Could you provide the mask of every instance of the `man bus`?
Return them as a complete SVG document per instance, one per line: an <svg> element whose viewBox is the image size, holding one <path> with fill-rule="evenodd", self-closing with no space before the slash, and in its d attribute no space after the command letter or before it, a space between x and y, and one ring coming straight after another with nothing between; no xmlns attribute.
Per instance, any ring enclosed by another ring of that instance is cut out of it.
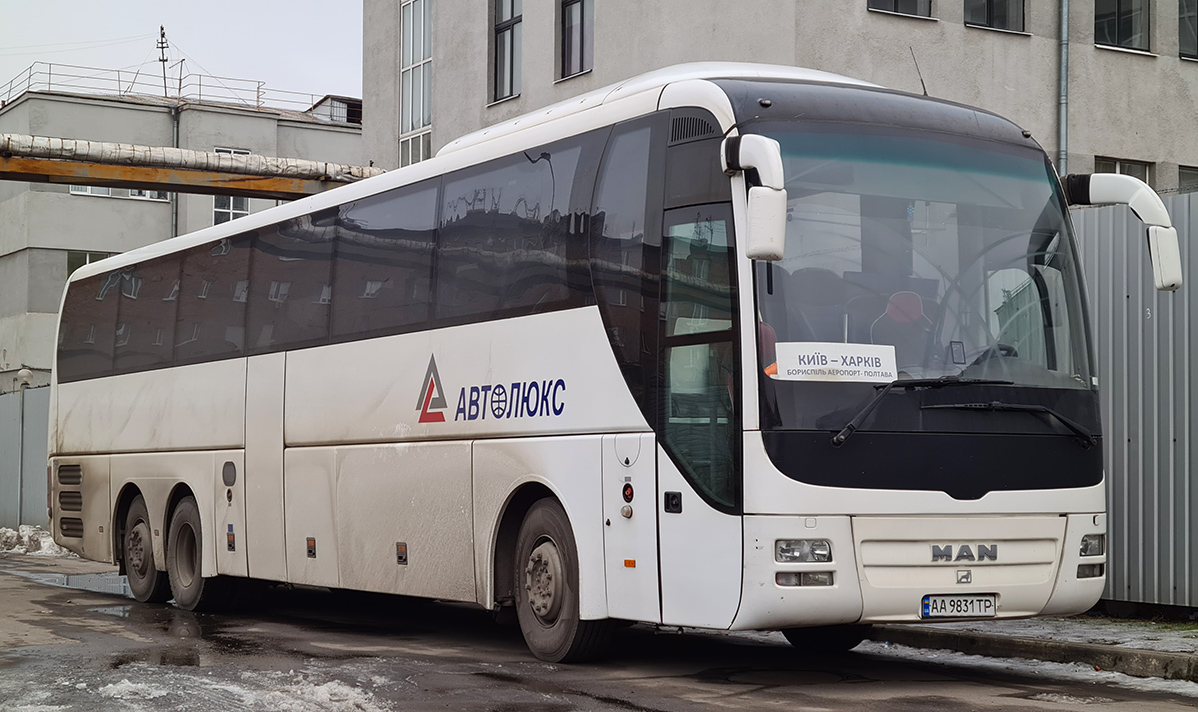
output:
<svg viewBox="0 0 1198 712"><path fill-rule="evenodd" d="M614 619L719 629L781 629L796 646L851 648L873 622L1003 618L1082 612L1097 600L1105 583L1105 505L1097 383L1068 202L1129 203L1146 222L1158 289L1181 284L1176 235L1156 194L1127 176L1070 177L1067 192L1031 134L988 112L818 72L786 67L711 63L656 71L454 141L424 163L85 266L71 275L62 306L51 405L51 520L56 541L89 559L120 563L135 598L199 610L224 605L248 579L474 602L488 609L513 607L531 652L545 661L581 660L601 651Z"/></svg>

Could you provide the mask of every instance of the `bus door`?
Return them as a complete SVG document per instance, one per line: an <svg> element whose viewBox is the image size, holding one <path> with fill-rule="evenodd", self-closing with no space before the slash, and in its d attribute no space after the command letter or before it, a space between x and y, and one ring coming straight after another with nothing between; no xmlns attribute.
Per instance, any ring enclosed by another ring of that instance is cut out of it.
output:
<svg viewBox="0 0 1198 712"><path fill-rule="evenodd" d="M287 564L284 544L283 431L284 382L286 353L274 353L248 357L247 361L245 439L245 460L244 487L246 526L244 549L247 553L249 577L277 581L287 580Z"/></svg>
<svg viewBox="0 0 1198 712"><path fill-rule="evenodd" d="M719 203L666 210L663 227L660 353L658 482L659 540L663 620L664 624L725 628L731 625L740 601L742 573L741 476L738 356L731 205Z"/></svg>

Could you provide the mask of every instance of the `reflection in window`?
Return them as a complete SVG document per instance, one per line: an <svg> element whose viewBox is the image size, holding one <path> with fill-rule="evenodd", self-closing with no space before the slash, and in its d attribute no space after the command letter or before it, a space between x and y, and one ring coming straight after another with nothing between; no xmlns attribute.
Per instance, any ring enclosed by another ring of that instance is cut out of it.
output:
<svg viewBox="0 0 1198 712"><path fill-rule="evenodd" d="M431 181L401 188L342 206L336 220L338 235L331 304L334 339L339 339L406 331L425 323L429 317L430 287L438 194L437 181Z"/></svg>
<svg viewBox="0 0 1198 712"><path fill-rule="evenodd" d="M1095 40L1096 44L1148 51L1150 38L1149 21L1149 0L1095 0Z"/></svg>
<svg viewBox="0 0 1198 712"><path fill-rule="evenodd" d="M531 150L448 176L444 183L438 262L437 317L453 319L460 317L493 318L506 312L535 313L558 308L569 301L582 302L581 291L587 288L581 260L570 261L567 249L572 243L580 254L586 249L581 237L573 239L583 221L569 212L572 189L582 149L577 145L555 150Z"/></svg>
<svg viewBox="0 0 1198 712"><path fill-rule="evenodd" d="M931 0L868 0L868 7L872 9L898 13L929 17L931 14Z"/></svg>
<svg viewBox="0 0 1198 712"><path fill-rule="evenodd" d="M669 336L730 330L732 324L730 287L733 258L728 237L728 215L726 209L707 207L682 209L667 212L666 225L667 246L665 282L666 286L665 334Z"/></svg>
<svg viewBox="0 0 1198 712"><path fill-rule="evenodd" d="M965 0L965 24L1020 32L1024 31L1024 0Z"/></svg>
<svg viewBox="0 0 1198 712"><path fill-rule="evenodd" d="M330 300L322 300L326 286L331 283L335 244L337 208L306 215L257 232L251 263L247 329L257 338L251 348L258 351L268 347L297 348L321 342L327 337L329 329Z"/></svg>

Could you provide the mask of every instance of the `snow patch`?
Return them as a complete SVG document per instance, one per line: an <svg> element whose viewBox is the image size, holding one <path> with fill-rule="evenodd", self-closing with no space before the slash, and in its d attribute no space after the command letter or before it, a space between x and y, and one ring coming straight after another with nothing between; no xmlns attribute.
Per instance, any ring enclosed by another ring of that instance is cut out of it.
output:
<svg viewBox="0 0 1198 712"><path fill-rule="evenodd" d="M319 685L297 676L288 683L283 683L276 689L240 692L245 704L283 712L336 712L352 710L356 712L385 712L389 708L378 705L372 693L363 689L352 687L336 679Z"/></svg>
<svg viewBox="0 0 1198 712"><path fill-rule="evenodd" d="M145 700L150 700L165 696L169 692L141 683L132 683L126 678L120 682L107 685L99 689L99 693L105 697L126 700L136 699Z"/></svg>
<svg viewBox="0 0 1198 712"><path fill-rule="evenodd" d="M20 525L17 530L6 528L0 528L0 552L8 552L38 556L53 557L75 557L75 554L55 543L51 534L40 527L32 525Z"/></svg>
<svg viewBox="0 0 1198 712"><path fill-rule="evenodd" d="M1115 702L1112 698L1093 696L1082 697L1061 693L1040 693L1031 696L1027 699L1041 701L1058 703L1083 705L1086 704L1107 704Z"/></svg>

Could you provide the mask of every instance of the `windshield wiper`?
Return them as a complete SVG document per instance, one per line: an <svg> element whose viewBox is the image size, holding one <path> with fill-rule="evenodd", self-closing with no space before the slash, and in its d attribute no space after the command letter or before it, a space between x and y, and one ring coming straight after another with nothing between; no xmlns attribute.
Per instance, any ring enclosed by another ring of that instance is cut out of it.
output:
<svg viewBox="0 0 1198 712"><path fill-rule="evenodd" d="M1042 413L1051 416L1068 428L1086 450L1097 444L1095 437L1087 428L1057 411L1047 406L1036 404L1016 404L994 401L989 402L924 405L921 409L950 409L1023 412Z"/></svg>
<svg viewBox="0 0 1198 712"><path fill-rule="evenodd" d="M906 389L929 388L937 388L970 385L1012 385L1013 381L997 379L965 378L953 376L945 376L937 378L907 379L898 379L885 384L879 384L875 386L879 391L871 401L831 439L831 444L836 447L842 445L858 428L893 388L900 387Z"/></svg>

